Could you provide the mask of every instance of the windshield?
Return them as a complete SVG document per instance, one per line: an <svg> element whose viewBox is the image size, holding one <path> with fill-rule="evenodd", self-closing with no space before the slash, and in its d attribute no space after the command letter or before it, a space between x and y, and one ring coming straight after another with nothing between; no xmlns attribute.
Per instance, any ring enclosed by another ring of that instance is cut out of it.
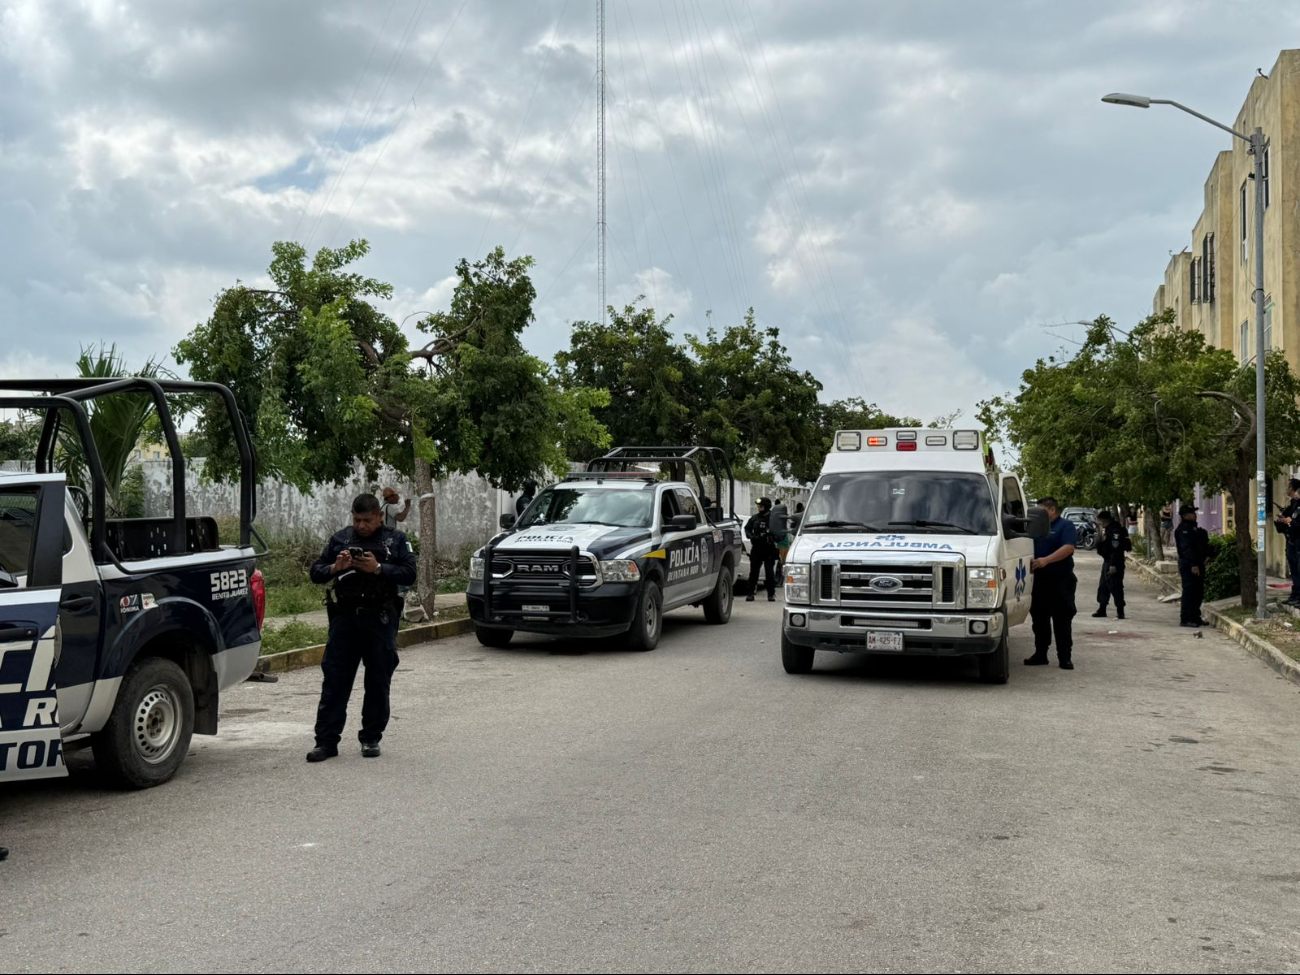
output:
<svg viewBox="0 0 1300 975"><path fill-rule="evenodd" d="M640 488L627 490L554 487L542 492L538 499L525 513L516 526L521 529L537 525L576 524L602 524L620 527L648 528L652 520L654 491Z"/></svg>
<svg viewBox="0 0 1300 975"><path fill-rule="evenodd" d="M834 530L883 533L924 532L993 535L997 529L991 489L986 478L979 474L889 471L834 474L824 475L814 489L802 527L807 530L818 531Z"/></svg>

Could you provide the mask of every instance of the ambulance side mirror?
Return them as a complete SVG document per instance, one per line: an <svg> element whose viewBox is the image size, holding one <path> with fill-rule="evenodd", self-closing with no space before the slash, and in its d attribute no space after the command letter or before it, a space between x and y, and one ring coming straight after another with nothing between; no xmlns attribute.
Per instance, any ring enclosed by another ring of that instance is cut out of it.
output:
<svg viewBox="0 0 1300 975"><path fill-rule="evenodd" d="M1010 515L1003 515L1003 521L1004 533L1007 538L1028 538L1033 539L1046 538L1050 532L1050 519L1045 509L1037 506L1031 506L1023 518Z"/></svg>
<svg viewBox="0 0 1300 975"><path fill-rule="evenodd" d="M508 531L514 529L517 519L515 515L506 513L501 515L499 522L501 528Z"/></svg>

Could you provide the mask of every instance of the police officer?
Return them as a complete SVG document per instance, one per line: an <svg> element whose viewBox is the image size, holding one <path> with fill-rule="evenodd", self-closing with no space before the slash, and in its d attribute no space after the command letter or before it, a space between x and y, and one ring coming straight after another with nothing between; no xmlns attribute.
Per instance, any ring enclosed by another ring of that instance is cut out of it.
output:
<svg viewBox="0 0 1300 975"><path fill-rule="evenodd" d="M1289 480L1288 493L1291 502L1282 511L1276 522L1280 529L1286 536L1286 555L1288 567L1292 582L1292 592L1286 604L1293 606L1300 606L1300 479L1293 478Z"/></svg>
<svg viewBox="0 0 1300 975"><path fill-rule="evenodd" d="M523 513L531 504L535 498L538 490L538 485L536 481L531 479L526 481L523 486L523 492L520 497L516 500L515 506L516 510L516 518L522 517Z"/></svg>
<svg viewBox="0 0 1300 975"><path fill-rule="evenodd" d="M1077 533L1073 522L1060 516L1059 504L1055 498L1045 497L1036 502L1049 514L1050 530L1046 538L1035 539L1035 555L1030 567L1034 575L1031 615L1035 644L1035 653L1023 662L1030 667L1049 664L1048 654L1055 631L1057 656L1061 669L1072 670L1072 620L1076 612L1077 579L1074 573L1074 554L1077 543Z"/></svg>
<svg viewBox="0 0 1300 975"><path fill-rule="evenodd" d="M772 532L771 524L772 502L767 498L760 498L756 503L759 509L749 520L745 527L745 535L751 541L750 560L749 589L746 601L754 601L756 596L760 569L765 570L768 601L775 601L775 563L779 554Z"/></svg>
<svg viewBox="0 0 1300 975"><path fill-rule="evenodd" d="M1118 619L1124 620L1126 602L1124 589L1125 553L1131 549L1131 542L1126 528L1115 520L1109 510L1102 510L1096 515L1101 534L1096 550L1103 560L1098 592L1099 610L1092 615L1097 618L1106 618L1110 599L1114 598Z"/></svg>
<svg viewBox="0 0 1300 975"><path fill-rule="evenodd" d="M1197 524L1197 508L1185 503L1179 510L1181 521L1174 533L1174 540L1177 548L1180 574L1182 579L1181 616L1181 627L1201 627L1209 624L1201 615L1205 584L1205 572L1210 550L1207 532Z"/></svg>
<svg viewBox="0 0 1300 975"><path fill-rule="evenodd" d="M404 533L386 527L378 498L368 493L357 496L352 505L353 525L334 534L310 572L312 581L321 584L333 583L326 597L330 621L328 642L322 664L323 682L315 729L316 745L306 757L309 762L320 762L336 757L358 666L365 664L365 692L359 736L363 757L379 757L382 736L390 717L389 696L392 675L398 663L396 637L401 605L397 587L413 585L416 578L416 561Z"/></svg>

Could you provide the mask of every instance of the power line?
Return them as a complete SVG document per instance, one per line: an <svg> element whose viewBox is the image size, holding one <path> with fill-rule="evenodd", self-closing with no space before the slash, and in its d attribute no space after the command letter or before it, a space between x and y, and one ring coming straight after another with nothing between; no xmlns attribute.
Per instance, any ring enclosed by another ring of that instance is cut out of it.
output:
<svg viewBox="0 0 1300 975"><path fill-rule="evenodd" d="M585 248L596 228L595 222L589 228L587 232L557 275L537 303L543 304L567 271L580 252Z"/></svg>

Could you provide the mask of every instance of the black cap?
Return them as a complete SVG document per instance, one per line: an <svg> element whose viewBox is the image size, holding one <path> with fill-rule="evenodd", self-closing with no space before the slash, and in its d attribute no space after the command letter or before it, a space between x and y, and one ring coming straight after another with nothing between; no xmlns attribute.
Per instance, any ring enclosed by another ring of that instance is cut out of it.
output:
<svg viewBox="0 0 1300 975"><path fill-rule="evenodd" d="M1101 520L1109 521L1112 517L1111 513L1107 510L1104 509L1097 512L1096 518L1100 521Z"/></svg>
<svg viewBox="0 0 1300 975"><path fill-rule="evenodd" d="M1179 512L1180 516L1184 516L1188 514L1196 513L1199 509L1195 506L1189 504L1185 504L1180 507Z"/></svg>

